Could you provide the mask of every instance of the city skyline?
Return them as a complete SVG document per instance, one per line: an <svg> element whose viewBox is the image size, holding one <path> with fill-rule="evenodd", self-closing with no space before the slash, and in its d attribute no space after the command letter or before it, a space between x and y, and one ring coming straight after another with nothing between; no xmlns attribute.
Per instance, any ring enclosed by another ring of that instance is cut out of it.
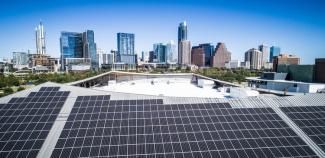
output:
<svg viewBox="0 0 325 158"><path fill-rule="evenodd" d="M271 47L275 40L275 45L281 47L281 53L289 55L293 54L303 59L300 64L313 64L316 58L325 58L324 33L325 21L323 16L324 12L323 2L317 1L310 3L306 1L298 1L297 4L288 8L284 6L291 3L288 1L274 1L283 5L277 5L277 10L270 10L276 5L271 3L263 9L256 9L257 5L253 0L242 6L243 1L233 5L229 2L220 2L204 1L204 3L200 3L192 1L177 1L173 3L169 1L163 2L151 2L147 1L133 2L112 2L96 1L93 3L82 1L76 5L72 2L63 5L56 2L45 4L39 12L36 7L28 3L10 4L10 2L3 2L0 20L0 25L3 26L0 33L6 38L1 39L2 46L1 57L12 58L12 52L30 49L32 53L36 53L35 48L35 34L33 30L37 27L41 18L44 27L47 31L46 38L46 53L56 57L60 57L60 48L59 39L61 31L81 32L85 29L94 30L96 33L96 39L97 47L108 53L110 49L117 49L116 40L116 33L121 32L128 32L137 34L135 48L136 52L150 51L153 43L159 43L171 40L177 41L177 31L176 26L183 21L187 21L188 31L188 37L191 41L191 46L196 46L202 43L211 43L215 45L219 42L223 42L227 44L227 48L232 54L232 59L243 61L243 55L248 49L255 48L259 45L266 44ZM153 12L150 8L154 5L159 5L159 7L169 7L169 12ZM133 13L131 16L127 17L126 13L120 14L113 14L122 6L129 9L128 14ZM14 13L9 9L14 7L20 8L23 7L31 8L29 11L21 11ZM85 17L82 12L83 8L88 8L94 11ZM152 20L155 16L161 18L159 23ZM187 10L186 14L180 14L186 6ZM80 13L80 17L70 19ZM200 12L190 10L197 8ZM304 11L299 11L302 7L304 7ZM152 12L152 15L148 15L147 12ZM69 8L75 5L72 10ZM114 25L107 25L112 22ZM184 8L177 10L181 6ZM95 14L97 18L92 18ZM211 15L205 17L202 15ZM144 8L140 10L137 8Z"/></svg>

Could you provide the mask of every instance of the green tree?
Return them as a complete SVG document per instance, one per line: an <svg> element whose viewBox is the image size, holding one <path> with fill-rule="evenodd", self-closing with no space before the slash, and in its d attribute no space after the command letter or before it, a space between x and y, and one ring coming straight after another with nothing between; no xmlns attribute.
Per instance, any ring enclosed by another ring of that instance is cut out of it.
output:
<svg viewBox="0 0 325 158"><path fill-rule="evenodd" d="M6 77L5 81L8 85L9 86L18 86L19 84L19 80L13 75L8 75L10 76Z"/></svg>
<svg viewBox="0 0 325 158"><path fill-rule="evenodd" d="M43 79L39 78L41 79L39 79L35 81L35 85L37 85L47 82L47 80Z"/></svg>
<svg viewBox="0 0 325 158"><path fill-rule="evenodd" d="M19 87L17 90L17 92L24 90L26 89L23 87Z"/></svg>
<svg viewBox="0 0 325 158"><path fill-rule="evenodd" d="M12 88L8 87L9 88L6 88L3 90L5 94L12 94L14 92Z"/></svg>
<svg viewBox="0 0 325 158"><path fill-rule="evenodd" d="M30 70L26 67L23 67L22 70Z"/></svg>
<svg viewBox="0 0 325 158"><path fill-rule="evenodd" d="M188 65L186 68L186 71L191 71L191 69Z"/></svg>
<svg viewBox="0 0 325 158"><path fill-rule="evenodd" d="M236 78L236 80L237 80L240 85L241 83L241 82L245 81L245 76L244 76L240 74L238 74Z"/></svg>
<svg viewBox="0 0 325 158"><path fill-rule="evenodd" d="M2 89L6 87L7 87L7 83L3 82L0 82L0 89Z"/></svg>

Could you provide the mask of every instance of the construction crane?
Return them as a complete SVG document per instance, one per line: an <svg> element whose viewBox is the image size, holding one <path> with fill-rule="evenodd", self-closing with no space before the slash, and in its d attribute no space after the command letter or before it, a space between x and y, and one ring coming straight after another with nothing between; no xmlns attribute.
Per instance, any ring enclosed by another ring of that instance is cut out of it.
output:
<svg viewBox="0 0 325 158"><path fill-rule="evenodd" d="M45 47L46 44L45 43L46 31L44 31L43 26L41 21L40 19L40 24L38 28L35 29L36 33L36 39L33 40L36 40L37 48L37 50L40 56L40 63L41 67L43 65L42 62L42 55L45 55L45 50L46 50ZM43 46L42 44L43 41ZM42 54L43 52L44 54Z"/></svg>
<svg viewBox="0 0 325 158"><path fill-rule="evenodd" d="M40 46L43 51L41 51L41 50L37 48L38 49L30 49L33 50L37 50L35 51L39 52L40 58L40 65L42 66L43 65L42 62L42 52L46 53L45 52L45 32L46 33L44 30L44 37L39 39L31 39L33 40L37 40L39 48ZM42 48L41 46L41 42L44 38L44 45Z"/></svg>

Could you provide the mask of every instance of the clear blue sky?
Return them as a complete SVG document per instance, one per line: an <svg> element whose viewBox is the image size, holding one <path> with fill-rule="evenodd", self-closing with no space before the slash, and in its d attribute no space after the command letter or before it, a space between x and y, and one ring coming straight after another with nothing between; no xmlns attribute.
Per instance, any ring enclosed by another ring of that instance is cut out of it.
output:
<svg viewBox="0 0 325 158"><path fill-rule="evenodd" d="M211 43L215 45L219 42L224 42L231 53L233 60L243 60L245 51L261 44L276 45L281 46L283 54L294 54L301 59L301 64L314 64L314 58L325 58L325 1L307 0L288 0L268 1L264 0L238 1L229 0L197 1L188 0L180 1L167 0L159 1L138 1L132 0L128 1L118 0L111 1L83 0L65 1L61 0L31 1L9 1L1 0L0 5L0 47L0 57L12 58L12 52L22 50L27 51L27 48L34 49L30 52L35 52L35 30L41 18L46 32L46 53L56 57L60 57L60 48L59 39L61 31L81 32L87 29L95 30L95 41L98 47L107 52L117 48L116 35L119 32L135 33L135 49L138 53L152 50L153 43L166 43L171 39L177 42L177 28L180 21L186 21L188 26L188 40L191 40L193 47L201 43Z"/></svg>

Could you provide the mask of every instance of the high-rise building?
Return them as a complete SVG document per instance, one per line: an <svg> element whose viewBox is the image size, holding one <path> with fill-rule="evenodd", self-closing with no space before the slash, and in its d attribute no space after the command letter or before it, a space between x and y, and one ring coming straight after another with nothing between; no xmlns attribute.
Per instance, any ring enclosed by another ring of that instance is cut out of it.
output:
<svg viewBox="0 0 325 158"><path fill-rule="evenodd" d="M61 60L61 69L64 70L65 70L66 63L65 59L68 58L83 58L83 46L82 37L82 33L70 32L66 32L62 31L61 33L60 42Z"/></svg>
<svg viewBox="0 0 325 158"><path fill-rule="evenodd" d="M103 65L107 65L115 63L114 62L114 54L112 53L103 53L102 56L102 60L103 58L102 63Z"/></svg>
<svg viewBox="0 0 325 158"><path fill-rule="evenodd" d="M168 55L167 59L167 63L177 63L178 61L178 54L176 48L176 46L173 40L171 40L167 43L166 47L167 45L167 57Z"/></svg>
<svg viewBox="0 0 325 158"><path fill-rule="evenodd" d="M204 67L205 65L205 57L204 48L203 48L199 46L194 46L193 48L192 46L191 55L191 63L199 67Z"/></svg>
<svg viewBox="0 0 325 158"><path fill-rule="evenodd" d="M270 62L273 62L273 57L275 56L279 56L281 53L281 47L277 46L272 46L270 49Z"/></svg>
<svg viewBox="0 0 325 158"><path fill-rule="evenodd" d="M94 70L98 71L99 69L99 60L97 54L97 46L94 39L94 31L92 30L85 30L83 33L83 58L91 58L91 69Z"/></svg>
<svg viewBox="0 0 325 158"><path fill-rule="evenodd" d="M178 29L178 42L180 42L182 40L187 40L187 28L186 21L184 21L180 23Z"/></svg>
<svg viewBox="0 0 325 158"><path fill-rule="evenodd" d="M178 44L178 64L191 64L191 41L187 40L181 40Z"/></svg>
<svg viewBox="0 0 325 158"><path fill-rule="evenodd" d="M157 52L153 51L150 51L149 54L149 61L148 62L152 63L153 62L157 62Z"/></svg>
<svg viewBox="0 0 325 158"><path fill-rule="evenodd" d="M214 49L214 45L210 44L212 43L207 43L206 44L202 44L198 45L202 48L203 48L205 56L205 67L209 67L210 65L210 59L213 53Z"/></svg>
<svg viewBox="0 0 325 158"><path fill-rule="evenodd" d="M45 50L46 52L45 45L45 32L41 21L40 20L40 24L39 26L35 28L36 42L36 46L37 54L40 54L44 55L46 54Z"/></svg>
<svg viewBox="0 0 325 158"><path fill-rule="evenodd" d="M157 51L157 61L160 63L166 63L167 61L167 46L165 45L162 44L164 43L155 43L157 44L153 44L153 49L156 53Z"/></svg>
<svg viewBox="0 0 325 158"><path fill-rule="evenodd" d="M16 65L27 65L28 61L27 53L25 52L13 52L13 64Z"/></svg>
<svg viewBox="0 0 325 158"><path fill-rule="evenodd" d="M104 52L99 48L97 48L97 54L99 62L99 65L102 65L103 63L103 54Z"/></svg>
<svg viewBox="0 0 325 158"><path fill-rule="evenodd" d="M181 64L191 64L191 43L188 39L187 41L187 28L186 21L182 22L181 22L178 27L178 63Z"/></svg>
<svg viewBox="0 0 325 158"><path fill-rule="evenodd" d="M138 53L135 53L134 57L135 63L136 64L138 64Z"/></svg>
<svg viewBox="0 0 325 158"><path fill-rule="evenodd" d="M225 62L230 61L231 61L231 53L227 51L227 49L224 43L218 43L210 59L210 67L217 67L222 68L220 67L225 67Z"/></svg>
<svg viewBox="0 0 325 158"><path fill-rule="evenodd" d="M118 50L116 49L112 49L111 52L112 53L114 54L114 62L117 62L117 56Z"/></svg>
<svg viewBox="0 0 325 158"><path fill-rule="evenodd" d="M117 44L118 48L117 57L117 62L122 62L128 64L136 63L135 62L134 44L134 39L135 35L130 33L117 33Z"/></svg>
<svg viewBox="0 0 325 158"><path fill-rule="evenodd" d="M267 67L263 65L268 64L270 64L266 62L269 62L270 58L270 47L268 45L264 44L263 44L258 46L258 50L262 52L262 57L263 55L262 60L262 66Z"/></svg>
<svg viewBox="0 0 325 158"><path fill-rule="evenodd" d="M287 56L286 54L281 54L277 56L274 56L273 59L273 71L276 72L277 72L277 66L280 65L299 65L300 61L300 58L296 58L295 55L291 55Z"/></svg>
<svg viewBox="0 0 325 158"><path fill-rule="evenodd" d="M149 53L146 51L142 51L142 61L144 62L148 62L149 58Z"/></svg>
<svg viewBox="0 0 325 158"><path fill-rule="evenodd" d="M250 68L253 69L261 69L262 65L262 52L254 48L251 49L246 52L245 53L245 61L249 61L250 63Z"/></svg>

